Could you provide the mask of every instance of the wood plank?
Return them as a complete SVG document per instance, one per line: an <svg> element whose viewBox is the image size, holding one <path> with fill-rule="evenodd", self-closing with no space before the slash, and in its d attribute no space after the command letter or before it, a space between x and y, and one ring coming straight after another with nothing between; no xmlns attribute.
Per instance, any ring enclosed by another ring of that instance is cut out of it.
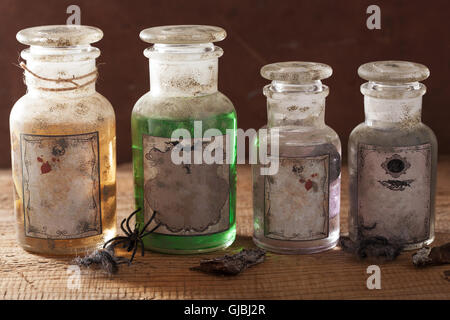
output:
<svg viewBox="0 0 450 320"><path fill-rule="evenodd" d="M411 264L411 252L404 253L394 262L380 263L382 284L382 290L368 290L366 286L367 275L366 268L373 263L358 260L338 249L311 255L279 255L269 253L265 262L249 269L237 277L218 277L187 270L201 259L236 252L245 247L254 247L252 240L252 218L251 175L249 166L239 166L238 171L237 214L237 241L228 249L210 254L183 256L167 255L149 252L143 257L138 256L131 267L123 266L117 275L109 276L99 271L81 270L81 288L72 290L68 286L70 258L45 257L28 253L16 245L12 205L12 184L9 170L0 170L0 299L387 299L450 299L450 282L444 279L443 272L450 269L450 265L417 270ZM437 199L436 246L450 241L450 157L440 157ZM130 213L133 208L133 195L131 165L121 165L118 172L118 221ZM342 232L346 232L348 203L347 180L347 171L344 167L342 181L341 222Z"/></svg>

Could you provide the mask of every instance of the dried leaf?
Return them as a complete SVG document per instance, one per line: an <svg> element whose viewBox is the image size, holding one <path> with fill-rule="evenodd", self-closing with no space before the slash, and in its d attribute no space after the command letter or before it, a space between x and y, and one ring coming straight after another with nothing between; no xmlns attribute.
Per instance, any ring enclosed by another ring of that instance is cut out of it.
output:
<svg viewBox="0 0 450 320"><path fill-rule="evenodd" d="M450 243L447 243L441 246L431 248L429 247L425 247L419 250L412 256L413 264L417 267L423 267L427 266L436 265L450 264Z"/></svg>
<svg viewBox="0 0 450 320"><path fill-rule="evenodd" d="M236 275L240 273L247 268L264 261L265 253L267 253L263 250L258 248L256 249L244 249L238 253L233 255L225 255L225 256L212 259L208 259L200 261L200 265L195 267L191 268L191 270L200 271L207 273L215 274L230 275Z"/></svg>

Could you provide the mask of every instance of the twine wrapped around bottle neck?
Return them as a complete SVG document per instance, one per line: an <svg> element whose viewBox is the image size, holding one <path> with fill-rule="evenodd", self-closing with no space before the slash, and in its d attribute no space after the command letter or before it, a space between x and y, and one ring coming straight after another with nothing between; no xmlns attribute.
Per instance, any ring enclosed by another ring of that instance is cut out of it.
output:
<svg viewBox="0 0 450 320"><path fill-rule="evenodd" d="M41 80L46 81L58 83L69 83L73 85L73 87L61 88L53 88L37 87L37 89L45 91L54 91L52 92L69 91L79 89L87 86L93 83L95 83L98 77L98 70L97 68L93 71L84 75L79 76L70 78L61 78L53 79L40 76L28 69L28 68L24 62L20 62L19 66L27 72L33 76ZM75 81L77 80L81 80L94 75L94 78L84 83L80 84Z"/></svg>

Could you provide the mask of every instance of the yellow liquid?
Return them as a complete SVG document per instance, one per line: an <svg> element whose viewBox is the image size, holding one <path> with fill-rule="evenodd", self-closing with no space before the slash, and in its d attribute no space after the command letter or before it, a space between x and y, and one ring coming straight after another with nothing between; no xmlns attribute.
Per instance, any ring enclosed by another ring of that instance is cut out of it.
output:
<svg viewBox="0 0 450 320"><path fill-rule="evenodd" d="M12 153L12 171L14 183L14 192L15 200L14 207L18 242L24 249L33 252L51 255L81 255L87 251L102 246L104 242L116 235L116 142L114 114L102 114L103 105L89 106L89 104L96 103L105 104L95 96L87 99L84 105L79 103L74 107L70 101L66 104L55 104L61 109L55 109L55 105L51 106L39 106L39 110L44 109L48 114L42 113L25 116L24 111L13 113L10 120ZM47 135L69 135L84 134L98 131L99 148L100 197L102 230L100 234L84 238L70 239L46 239L29 237L25 235L24 222L22 171L20 134ZM52 116L54 110L59 112ZM85 108L87 104L89 111ZM80 109L80 105L85 107ZM65 115L58 118L61 114Z"/></svg>

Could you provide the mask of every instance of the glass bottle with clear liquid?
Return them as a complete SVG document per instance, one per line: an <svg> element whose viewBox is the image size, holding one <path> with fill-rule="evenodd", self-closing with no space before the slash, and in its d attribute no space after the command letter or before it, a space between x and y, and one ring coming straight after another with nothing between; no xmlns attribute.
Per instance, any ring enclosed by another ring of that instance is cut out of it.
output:
<svg viewBox="0 0 450 320"><path fill-rule="evenodd" d="M267 98L268 124L259 131L266 130L268 135L259 134L258 147L259 163L252 166L253 176L254 240L257 246L279 253L298 254L319 252L335 247L339 237L340 188L341 158L341 145L337 133L326 125L324 120L325 108L325 99L329 92L329 88L320 81L331 76L333 70L328 65L309 62L283 62L266 65L261 70L261 76L273 82L264 87L264 94ZM264 172L260 170L268 167L264 162L270 163L271 169ZM267 151L268 156L265 161L261 157Z"/></svg>
<svg viewBox="0 0 450 320"><path fill-rule="evenodd" d="M148 226L149 230L160 224L153 233L144 238L145 248L165 253L186 254L212 251L229 246L235 240L236 162L235 140L236 136L236 113L230 100L217 90L218 59L224 52L212 43L225 39L226 33L222 28L209 26L181 25L156 27L143 30L140 35L143 41L155 44L143 53L149 58L151 90L138 100L132 112L132 134L135 199L136 207L142 209L137 215L137 220L142 226L155 212L155 220ZM213 154L222 160L207 164L201 155L217 141L223 144L215 145ZM180 162L174 161L172 156L181 154L184 159ZM184 133L183 139L171 138L178 133Z"/></svg>
<svg viewBox="0 0 450 320"><path fill-rule="evenodd" d="M12 153L12 172L14 184L16 226L19 244L25 249L34 252L54 255L79 254L99 247L116 234L116 143L114 110L106 98L95 91L97 72L95 61L101 52L89 44L99 41L103 35L101 30L93 27L70 25L56 25L24 29L17 34L17 39L30 47L22 51L22 56L27 62L20 65L25 69L27 93L16 102L10 114L10 126Z"/></svg>
<svg viewBox="0 0 450 320"><path fill-rule="evenodd" d="M404 61L377 61L362 65L358 70L360 77L368 81L361 85L361 91L364 95L365 122L358 125L351 133L348 146L348 161L350 184L349 236L355 241L370 237L382 237L390 241L403 245L405 249L415 249L431 243L434 238L435 203L437 158L437 140L432 130L421 121L422 97L426 91L426 87L420 81L429 77L429 70L425 65Z"/></svg>

